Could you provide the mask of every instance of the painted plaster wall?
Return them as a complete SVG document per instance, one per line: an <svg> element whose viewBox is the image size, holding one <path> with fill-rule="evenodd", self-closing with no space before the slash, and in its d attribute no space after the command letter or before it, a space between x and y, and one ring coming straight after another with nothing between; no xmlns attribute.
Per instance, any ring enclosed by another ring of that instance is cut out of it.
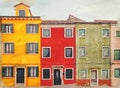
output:
<svg viewBox="0 0 120 88"><path fill-rule="evenodd" d="M120 28L116 25L112 25L111 28L111 64L112 62L111 71L111 75L112 73L111 78L111 85L114 86L115 86L119 85L120 79L120 78L115 78L114 75L114 69L116 68L120 68L120 60L114 60L114 49L120 49L120 37L116 37L116 31L120 31Z"/></svg>
<svg viewBox="0 0 120 88"><path fill-rule="evenodd" d="M105 82L101 84L102 83L99 83L101 79L101 71L102 69L106 69L110 70L110 57L108 58L102 58L102 47L105 46L110 46L110 37L108 38L103 38L102 35L102 30L103 28L107 28L110 29L110 26L106 24L77 24L76 27L76 58L77 56L76 61L76 78L78 81L78 85L80 80L79 75L80 75L79 71L80 73L80 69L88 69L88 79L87 77L88 83L84 84L86 85L90 85L90 70L93 69L97 69L98 71L98 81L99 79L98 85L101 85L105 83ZM86 57L84 58L79 58L78 55L78 50L79 46L85 46L86 50ZM78 34L78 30L81 28L85 28L86 30L85 38L79 38ZM109 79L105 81L109 81L105 84L110 85L110 71L109 74Z"/></svg>

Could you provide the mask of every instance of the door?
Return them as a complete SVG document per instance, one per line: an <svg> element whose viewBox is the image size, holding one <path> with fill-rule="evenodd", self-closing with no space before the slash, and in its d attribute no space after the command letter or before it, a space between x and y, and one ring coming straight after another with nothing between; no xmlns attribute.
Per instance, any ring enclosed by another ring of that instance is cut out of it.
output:
<svg viewBox="0 0 120 88"><path fill-rule="evenodd" d="M91 79L91 84L92 86L96 86L98 83L98 79L97 70L91 70L91 77L90 81Z"/></svg>
<svg viewBox="0 0 120 88"><path fill-rule="evenodd" d="M54 85L61 85L61 78L60 73L60 69L54 69Z"/></svg>
<svg viewBox="0 0 120 88"><path fill-rule="evenodd" d="M17 68L16 81L16 83L24 83L24 68Z"/></svg>

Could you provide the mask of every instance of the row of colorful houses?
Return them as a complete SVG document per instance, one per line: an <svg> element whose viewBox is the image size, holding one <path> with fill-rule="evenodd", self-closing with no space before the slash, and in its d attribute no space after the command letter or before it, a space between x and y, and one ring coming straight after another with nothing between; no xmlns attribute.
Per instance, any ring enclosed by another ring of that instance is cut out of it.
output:
<svg viewBox="0 0 120 88"><path fill-rule="evenodd" d="M96 20L93 22L87 22L74 16L70 15L67 20L43 20L38 16L33 16L28 5L21 3L14 6L15 10L15 16L0 16L0 53L1 79L3 83L7 86L17 86L21 85L28 86L49 86L56 85L71 84L75 84L83 86L100 86L104 85L113 86L119 86L120 76L120 44L119 46L120 29L116 21L102 20Z"/></svg>

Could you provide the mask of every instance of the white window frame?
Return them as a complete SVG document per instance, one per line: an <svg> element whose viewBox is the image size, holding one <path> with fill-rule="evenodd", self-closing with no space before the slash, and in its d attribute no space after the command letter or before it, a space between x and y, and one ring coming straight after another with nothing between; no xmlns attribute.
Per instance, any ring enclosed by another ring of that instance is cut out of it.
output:
<svg viewBox="0 0 120 88"><path fill-rule="evenodd" d="M79 46L78 49L78 57L81 58L85 58L86 56L86 47L84 46ZM85 56L80 56L79 51L80 53L80 48L85 48Z"/></svg>
<svg viewBox="0 0 120 88"><path fill-rule="evenodd" d="M51 68L42 68L42 80L51 80ZM50 73L50 78L46 79L43 78L43 70L45 69L49 69Z"/></svg>
<svg viewBox="0 0 120 88"><path fill-rule="evenodd" d="M103 46L102 49L102 58L109 58L110 56L110 46ZM103 48L107 48L105 47L109 48L109 56L105 57L103 55Z"/></svg>
<svg viewBox="0 0 120 88"><path fill-rule="evenodd" d="M88 69L80 69L79 72L79 79L85 80L83 79L88 79ZM87 72L87 78L81 78L81 74L80 76L81 70L86 70Z"/></svg>
<svg viewBox="0 0 120 88"><path fill-rule="evenodd" d="M51 28L44 28L46 27L42 28L42 38L51 38ZM50 36L44 36L43 31L43 30L47 29L50 31Z"/></svg>
<svg viewBox="0 0 120 88"><path fill-rule="evenodd" d="M64 47L64 58L73 58L74 56L74 48L72 47ZM66 57L66 48L72 48L72 57Z"/></svg>
<svg viewBox="0 0 120 88"><path fill-rule="evenodd" d="M18 12L18 16L20 16L20 12L19 14L20 10L24 10L25 12L25 17L26 15L26 10L24 9L19 9Z"/></svg>
<svg viewBox="0 0 120 88"><path fill-rule="evenodd" d="M101 79L108 80L109 79L109 69L101 69ZM108 78L106 79L102 78L102 73L103 75L102 71L105 70L107 70L108 72Z"/></svg>
<svg viewBox="0 0 120 88"><path fill-rule="evenodd" d="M65 80L74 80L74 68L65 68L65 72L64 70L65 73L64 78L65 76ZM66 78L66 69L72 69L72 79L70 79Z"/></svg>
<svg viewBox="0 0 120 88"><path fill-rule="evenodd" d="M71 28L67 27L69 28L64 28L64 37L67 38L73 38L74 34L73 36L74 32L73 34L73 28ZM66 30L67 30L70 29L72 30L72 36L66 36Z"/></svg>
<svg viewBox="0 0 120 88"><path fill-rule="evenodd" d="M78 30L78 34L79 38L85 38L86 36L86 28L80 28ZM84 36L80 36L79 33L80 30L84 30L83 29L85 30L85 32Z"/></svg>
<svg viewBox="0 0 120 88"><path fill-rule="evenodd" d="M110 36L110 32L109 28L102 28L102 37L105 38L109 38ZM103 34L103 30L106 29L107 29L109 33L109 35L108 36L104 36Z"/></svg>
<svg viewBox="0 0 120 88"><path fill-rule="evenodd" d="M43 46L42 49L42 58L45 58L43 59L47 58L51 58L51 47L45 46ZM49 48L50 50L50 57L44 57L43 54L43 49L45 48Z"/></svg>

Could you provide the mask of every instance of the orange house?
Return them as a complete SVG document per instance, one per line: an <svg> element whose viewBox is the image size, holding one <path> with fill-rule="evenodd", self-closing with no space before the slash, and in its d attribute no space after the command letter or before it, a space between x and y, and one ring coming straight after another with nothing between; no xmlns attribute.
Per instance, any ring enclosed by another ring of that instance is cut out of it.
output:
<svg viewBox="0 0 120 88"><path fill-rule="evenodd" d="M3 51L2 56L2 82L7 86L16 86L20 85L27 86L39 86L40 84L40 72L39 74L40 68L40 57L41 49L40 36L41 32L40 28L41 18L38 16L32 16L30 9L30 8L28 5L21 3L14 6L15 10L15 16L2 16L0 17L1 21L2 42Z"/></svg>

